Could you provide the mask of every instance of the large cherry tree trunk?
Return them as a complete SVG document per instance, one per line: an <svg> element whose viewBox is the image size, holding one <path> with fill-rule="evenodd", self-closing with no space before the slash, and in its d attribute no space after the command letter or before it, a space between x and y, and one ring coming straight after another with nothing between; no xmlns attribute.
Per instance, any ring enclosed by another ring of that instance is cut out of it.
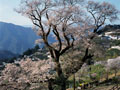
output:
<svg viewBox="0 0 120 90"><path fill-rule="evenodd" d="M49 90L53 90L53 89L52 85L53 87L52 82L50 79L48 82L48 88Z"/></svg>
<svg viewBox="0 0 120 90"><path fill-rule="evenodd" d="M56 69L55 67L57 74L58 78L61 80L59 84L61 89L62 90L66 90L66 80L63 72L62 69L59 59L59 54L57 57L56 55L55 61L56 65Z"/></svg>

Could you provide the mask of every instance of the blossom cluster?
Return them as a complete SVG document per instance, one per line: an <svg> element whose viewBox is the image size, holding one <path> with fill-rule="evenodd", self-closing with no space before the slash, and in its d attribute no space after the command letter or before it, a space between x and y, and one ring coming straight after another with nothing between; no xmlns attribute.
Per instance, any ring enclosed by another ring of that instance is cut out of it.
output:
<svg viewBox="0 0 120 90"><path fill-rule="evenodd" d="M18 84L23 83L27 83L25 84L29 83L31 85L34 83L39 83L48 82L46 81L52 78L54 78L54 73L50 74L52 73L49 72L54 71L54 61L53 63L50 59L48 60L43 60L33 61L29 58L26 59L23 59L16 64L15 63L11 63L6 65L4 70L2 72L0 78L0 85L4 84L8 85L6 84L14 83Z"/></svg>

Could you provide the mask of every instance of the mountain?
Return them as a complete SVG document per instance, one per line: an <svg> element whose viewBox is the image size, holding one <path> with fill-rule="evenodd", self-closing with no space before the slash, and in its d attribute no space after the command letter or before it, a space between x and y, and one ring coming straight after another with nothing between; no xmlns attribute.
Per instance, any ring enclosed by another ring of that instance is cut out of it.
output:
<svg viewBox="0 0 120 90"><path fill-rule="evenodd" d="M40 37L36 35L36 34L31 28L17 25L15 25L11 23L0 22L0 51L3 50L10 51L12 53L17 54L21 54L25 51L29 49L34 47L35 45L35 40L39 38L40 38ZM52 43L56 41L52 34L51 33L48 37L49 43ZM40 47L43 47L44 44L41 44Z"/></svg>
<svg viewBox="0 0 120 90"><path fill-rule="evenodd" d="M33 48L35 43L35 40L39 37L37 36L36 36L35 32L30 28L24 27L17 25L12 24L10 23L0 22L0 50L10 51L11 53L20 54L27 50L29 48Z"/></svg>

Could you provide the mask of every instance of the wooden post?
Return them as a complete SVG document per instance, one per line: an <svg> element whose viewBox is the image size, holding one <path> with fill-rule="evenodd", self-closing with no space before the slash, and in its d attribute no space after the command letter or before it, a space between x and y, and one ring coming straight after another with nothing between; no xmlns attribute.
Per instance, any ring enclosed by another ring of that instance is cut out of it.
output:
<svg viewBox="0 0 120 90"><path fill-rule="evenodd" d="M75 90L76 87L74 86L76 85L75 82L76 84L75 73L73 76L74 85L73 83L73 90Z"/></svg>

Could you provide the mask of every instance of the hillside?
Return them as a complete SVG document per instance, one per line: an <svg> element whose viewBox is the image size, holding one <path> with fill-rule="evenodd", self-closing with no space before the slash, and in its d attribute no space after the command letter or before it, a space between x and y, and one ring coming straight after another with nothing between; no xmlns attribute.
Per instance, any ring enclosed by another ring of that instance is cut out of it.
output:
<svg viewBox="0 0 120 90"><path fill-rule="evenodd" d="M98 34L102 34L102 35L107 37L111 39L120 39L120 25L106 25L106 26L100 29L98 33Z"/></svg>
<svg viewBox="0 0 120 90"><path fill-rule="evenodd" d="M9 51L1 50L0 51L0 60L3 59L12 58L16 56L18 55L16 54L15 54Z"/></svg>

